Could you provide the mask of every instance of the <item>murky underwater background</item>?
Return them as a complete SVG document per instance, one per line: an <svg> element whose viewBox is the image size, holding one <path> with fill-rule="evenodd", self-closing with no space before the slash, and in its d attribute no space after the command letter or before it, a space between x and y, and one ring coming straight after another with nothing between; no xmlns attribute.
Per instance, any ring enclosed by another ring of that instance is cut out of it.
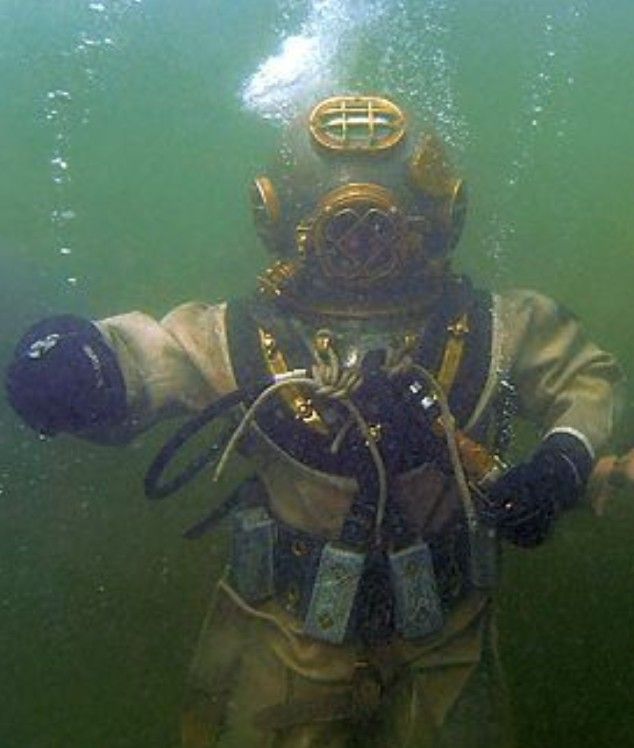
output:
<svg viewBox="0 0 634 748"><path fill-rule="evenodd" d="M266 259L251 226L246 197L247 180L261 171L282 121L317 96L346 88L383 92L418 110L447 140L470 185L470 216L455 261L484 285L537 287L573 308L599 343L617 353L630 375L634 367L632 288L634 284L634 112L632 94L634 7L628 0L607 3L588 0L390 0L337 3L327 0L0 0L0 365L4 366L23 327L46 314L68 311L96 318L137 308L159 315L187 299L217 300L247 291ZM125 449L101 448L62 438L43 442L23 427L2 401L0 412L0 748L160 748L176 744L183 677L224 547L223 533L189 544L179 534L202 514L212 497L203 480L166 504L150 507L141 494L143 471L172 424L162 426ZM634 517L633 496L621 494L601 521L580 510L562 519L551 542L533 552L506 551L500 634L524 748L634 746L634 604L632 598ZM620 450L634 441L633 413L630 402L615 443Z"/></svg>

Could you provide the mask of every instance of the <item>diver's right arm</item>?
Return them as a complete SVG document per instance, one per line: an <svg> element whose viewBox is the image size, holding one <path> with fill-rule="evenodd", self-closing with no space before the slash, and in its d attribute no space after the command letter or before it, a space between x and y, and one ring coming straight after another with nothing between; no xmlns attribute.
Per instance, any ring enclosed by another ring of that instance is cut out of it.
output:
<svg viewBox="0 0 634 748"><path fill-rule="evenodd" d="M48 318L31 327L18 343L6 377L8 401L27 424L41 433L51 435L63 432L102 442L125 442L159 418L202 409L214 399L235 387L227 350L224 323L225 306L190 303L176 308L159 322L139 311L94 322L70 315Z"/></svg>

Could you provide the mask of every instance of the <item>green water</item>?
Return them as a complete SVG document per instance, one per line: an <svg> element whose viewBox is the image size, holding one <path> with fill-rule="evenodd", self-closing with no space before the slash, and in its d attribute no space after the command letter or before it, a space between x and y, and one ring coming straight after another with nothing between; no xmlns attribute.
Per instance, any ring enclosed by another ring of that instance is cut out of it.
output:
<svg viewBox="0 0 634 748"><path fill-rule="evenodd" d="M158 315L186 299L218 300L249 289L256 271L267 262L251 227L245 196L247 180L260 171L275 140L275 127L242 105L240 93L249 75L310 17L310 3L261 0L80 0L0 0L0 363L4 366L21 329L44 314L66 311L97 317L138 308ZM483 0L386 2L388 23L361 25L349 32L324 76L355 87L399 93L447 136L470 185L471 215L455 261L484 285L537 287L573 308L596 339L619 356L627 372L634 367L630 308L634 275L634 109L631 105L634 7L628 0L597 2ZM0 748L159 748L176 744L182 682L212 582L223 555L223 537L186 543L179 532L203 513L209 497L199 483L170 504L148 507L141 489L142 471L170 426L143 437L126 449L100 448L63 439L40 442L0 402ZM631 540L634 529L633 496L622 494L600 522L581 510L562 519L551 542L532 552L507 551L501 603L501 638L524 748L634 746L634 654ZM614 443L621 449L634 439L633 414L630 404ZM374 4L356 2L360 13Z"/></svg>

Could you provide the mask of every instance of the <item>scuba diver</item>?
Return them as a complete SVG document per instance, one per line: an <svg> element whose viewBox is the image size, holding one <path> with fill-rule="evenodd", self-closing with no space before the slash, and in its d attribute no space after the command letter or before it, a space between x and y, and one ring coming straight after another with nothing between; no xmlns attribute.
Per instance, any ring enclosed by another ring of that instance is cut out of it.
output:
<svg viewBox="0 0 634 748"><path fill-rule="evenodd" d="M217 416L231 427L215 469L219 475L234 448L249 459L255 474L231 498L232 552L225 576L219 581L191 666L182 735L184 747L230 746L329 747L358 744L423 748L514 745L497 649L493 605L501 540L529 548L545 540L557 515L579 503L597 455L610 436L623 378L615 359L587 339L576 318L548 298L528 289L497 294L474 288L468 278L451 270L451 253L460 238L466 212L466 187L448 160L438 136L423 130L393 100L358 95L329 97L288 127L277 159L250 187L256 230L274 257L253 296L218 304L185 303L158 321L138 311L94 322L68 315L39 321L20 341L6 375L9 401L27 424L43 434L67 433L101 442L124 443L159 419L184 413L195 416L157 458L145 481L152 499L172 493L212 458L206 454L172 482L160 482L173 453L196 431ZM532 421L542 434L537 448L515 467L503 462L515 417Z"/></svg>

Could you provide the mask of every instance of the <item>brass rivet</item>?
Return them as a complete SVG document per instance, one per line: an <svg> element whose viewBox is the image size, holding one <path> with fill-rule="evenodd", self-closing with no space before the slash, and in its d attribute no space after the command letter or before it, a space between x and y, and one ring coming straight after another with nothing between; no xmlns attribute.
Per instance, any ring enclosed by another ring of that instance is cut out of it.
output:
<svg viewBox="0 0 634 748"><path fill-rule="evenodd" d="M275 339L270 333L262 332L262 344L266 355L269 359L274 357L277 351L277 345Z"/></svg>
<svg viewBox="0 0 634 748"><path fill-rule="evenodd" d="M470 330L467 319L463 317L463 318L457 320L448 326L446 330L456 337L462 337L467 334Z"/></svg>
<svg viewBox="0 0 634 748"><path fill-rule="evenodd" d="M314 411L311 400L307 399L297 399L294 404L296 411L296 418L304 420L310 419L314 415Z"/></svg>

